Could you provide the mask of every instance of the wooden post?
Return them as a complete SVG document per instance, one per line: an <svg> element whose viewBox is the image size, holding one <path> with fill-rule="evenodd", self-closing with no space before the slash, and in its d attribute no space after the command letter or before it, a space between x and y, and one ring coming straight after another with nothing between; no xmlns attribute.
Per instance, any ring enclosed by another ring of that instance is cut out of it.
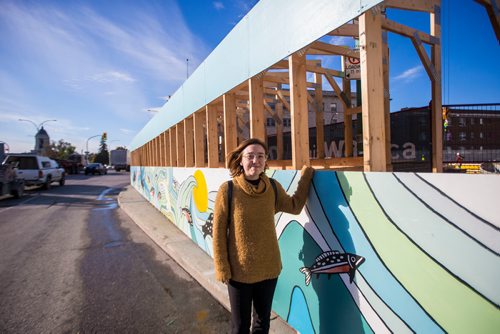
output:
<svg viewBox="0 0 500 334"><path fill-rule="evenodd" d="M352 120L352 114L348 113L347 110L344 110L344 143L345 157L353 157L353 141ZM352 107L351 98L351 81L344 78L342 81L343 90L344 94L348 97L349 101L349 107Z"/></svg>
<svg viewBox="0 0 500 334"><path fill-rule="evenodd" d="M165 159L165 165L167 166L171 166L170 153L170 136L168 128L164 133L164 141L165 153L164 151Z"/></svg>
<svg viewBox="0 0 500 334"><path fill-rule="evenodd" d="M154 141L155 143L155 166L160 166L160 151L159 146L160 141L158 136L157 136Z"/></svg>
<svg viewBox="0 0 500 334"><path fill-rule="evenodd" d="M388 38L388 34L387 30L382 32L383 54L383 69L384 91L384 112L386 140L386 171L392 171L392 165L391 142L391 136L390 132L391 128L390 113L390 95L389 76L390 68L389 63L390 59L389 55Z"/></svg>
<svg viewBox="0 0 500 334"><path fill-rule="evenodd" d="M292 155L292 168L297 170L302 168L303 165L310 165L309 154L308 116L306 77L306 61L305 52L299 51L289 56L290 95L291 127Z"/></svg>
<svg viewBox="0 0 500 334"><path fill-rule="evenodd" d="M217 111L214 105L207 104L206 107L206 120L207 138L208 160L208 168L218 168L219 166L218 152L217 119Z"/></svg>
<svg viewBox="0 0 500 334"><path fill-rule="evenodd" d="M263 88L263 75L260 74L249 79L249 91L250 113L250 137L254 138L258 138L266 142L265 124L264 109L263 101L264 97Z"/></svg>
<svg viewBox="0 0 500 334"><path fill-rule="evenodd" d="M224 117L224 130L225 152L225 156L226 156L237 147L237 136L236 113L236 102L234 93L228 93L223 95L223 99Z"/></svg>
<svg viewBox="0 0 500 334"><path fill-rule="evenodd" d="M159 136L159 166L165 166L164 151L164 132L162 132Z"/></svg>
<svg viewBox="0 0 500 334"><path fill-rule="evenodd" d="M279 102L275 104L275 111L277 116L280 121L281 122L276 122L276 133L277 153L277 160L282 160L283 158L284 145L283 134L283 103Z"/></svg>
<svg viewBox="0 0 500 334"><path fill-rule="evenodd" d="M205 117L206 113L205 110L201 110L194 113L194 137L195 167L205 167L205 159L204 155L205 149L205 137L204 130L203 126L205 121Z"/></svg>
<svg viewBox="0 0 500 334"><path fill-rule="evenodd" d="M316 126L316 158L321 159L325 158L324 141L324 110L323 97L322 78L322 74L316 73L314 75L316 84L315 89L315 104Z"/></svg>
<svg viewBox="0 0 500 334"><path fill-rule="evenodd" d="M383 54L382 32L381 25L381 16L371 11L367 11L359 17L360 55L361 68L362 102L363 142L364 171L386 171L386 139L385 118L383 64L382 66Z"/></svg>
<svg viewBox="0 0 500 334"><path fill-rule="evenodd" d="M185 167L185 154L186 156L185 145L184 122L179 122L176 126L176 133L177 139L176 137L177 147L177 166L180 167Z"/></svg>
<svg viewBox="0 0 500 334"><path fill-rule="evenodd" d="M432 117L432 168L433 172L442 172L443 170L442 154L443 146L443 138L442 99L441 64L441 43L436 43L431 46L431 56L435 71L435 80L431 79L432 95L431 107ZM441 7L436 4L434 11L430 16L430 31L432 36L440 40L441 40L441 24L440 20L441 14Z"/></svg>
<svg viewBox="0 0 500 334"><path fill-rule="evenodd" d="M194 165L194 136L193 121L193 117L191 116L184 119L184 130L185 152L185 166L188 167L193 167Z"/></svg>
<svg viewBox="0 0 500 334"><path fill-rule="evenodd" d="M174 127L171 127L169 132L170 136L170 156L171 166L173 167L177 167L177 148L176 141L177 133L175 125Z"/></svg>

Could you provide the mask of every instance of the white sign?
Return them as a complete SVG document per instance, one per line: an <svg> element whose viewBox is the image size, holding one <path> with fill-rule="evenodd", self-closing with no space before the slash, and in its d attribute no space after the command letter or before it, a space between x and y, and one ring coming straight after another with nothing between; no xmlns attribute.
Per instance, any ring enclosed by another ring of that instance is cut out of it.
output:
<svg viewBox="0 0 500 334"><path fill-rule="evenodd" d="M343 57L344 59L344 68L345 78L349 80L359 80L360 78L360 60L359 58L347 57Z"/></svg>

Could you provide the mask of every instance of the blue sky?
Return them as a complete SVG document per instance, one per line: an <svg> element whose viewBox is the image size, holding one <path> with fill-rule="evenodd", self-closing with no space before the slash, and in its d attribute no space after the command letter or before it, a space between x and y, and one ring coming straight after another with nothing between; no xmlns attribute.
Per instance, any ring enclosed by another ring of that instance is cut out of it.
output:
<svg viewBox="0 0 500 334"><path fill-rule="evenodd" d="M88 138L107 131L109 147L127 146L135 135L154 115L147 110L158 108L165 103L167 96L173 94L186 78L186 70L191 73L250 9L257 2L253 0L213 1L195 0L171 1L112 0L102 1L18 1L0 0L0 141L8 142L11 152L30 151L34 145L35 125L18 120L27 119L39 124L46 120L57 119L44 125L52 140L64 139L76 146L78 152L84 151ZM499 102L500 76L500 50L485 10L472 0L443 0L443 103L476 103ZM391 51L391 111L404 107L427 105L430 99L430 83L411 43L404 38L391 34L389 40ZM428 31L428 16L420 13L403 14L399 11L391 10L388 15L399 22ZM89 140L89 151L97 151L99 137Z"/></svg>

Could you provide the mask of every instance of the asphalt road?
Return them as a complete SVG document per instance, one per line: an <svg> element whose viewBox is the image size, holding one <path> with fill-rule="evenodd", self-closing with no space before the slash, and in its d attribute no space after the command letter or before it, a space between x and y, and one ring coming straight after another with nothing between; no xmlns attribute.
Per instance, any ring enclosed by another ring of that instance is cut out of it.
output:
<svg viewBox="0 0 500 334"><path fill-rule="evenodd" d="M68 175L65 187L54 184L51 190L31 189L22 199L4 198L0 199L0 333L226 333L229 326L229 313L206 291L142 232L117 205L116 196L129 182L129 173L110 173L104 176Z"/></svg>

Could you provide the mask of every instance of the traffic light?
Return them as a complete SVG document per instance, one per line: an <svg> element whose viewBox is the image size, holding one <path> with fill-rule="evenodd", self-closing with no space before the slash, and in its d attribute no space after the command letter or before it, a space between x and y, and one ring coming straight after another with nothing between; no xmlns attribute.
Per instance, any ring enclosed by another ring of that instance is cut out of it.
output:
<svg viewBox="0 0 500 334"><path fill-rule="evenodd" d="M103 132L102 136L102 140L105 141L107 140L107 133L105 132Z"/></svg>

